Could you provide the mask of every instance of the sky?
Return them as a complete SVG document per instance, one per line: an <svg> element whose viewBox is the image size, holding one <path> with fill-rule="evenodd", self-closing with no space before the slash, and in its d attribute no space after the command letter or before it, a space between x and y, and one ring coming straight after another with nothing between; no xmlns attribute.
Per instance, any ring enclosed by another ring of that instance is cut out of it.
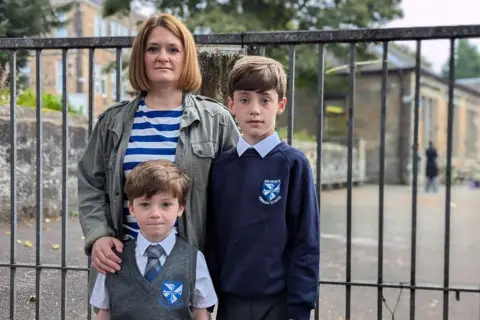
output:
<svg viewBox="0 0 480 320"><path fill-rule="evenodd" d="M402 0L401 6L403 10L404 18L390 22L386 27L411 27L463 25L480 24L480 0ZM422 41L422 55L432 62L435 71L440 71L443 65L449 57L449 40L429 40L427 41ZM471 41L480 46L480 38L476 38ZM403 42L413 48L415 48L415 42Z"/></svg>

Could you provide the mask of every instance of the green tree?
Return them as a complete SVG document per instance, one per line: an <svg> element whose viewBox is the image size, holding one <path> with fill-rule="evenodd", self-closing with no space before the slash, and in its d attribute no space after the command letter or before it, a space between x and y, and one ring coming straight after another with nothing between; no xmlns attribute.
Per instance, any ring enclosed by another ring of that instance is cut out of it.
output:
<svg viewBox="0 0 480 320"><path fill-rule="evenodd" d="M457 41L455 49L455 79L478 77L480 76L480 52L477 46L469 41L468 39L461 39ZM443 77L448 78L449 76L449 58L445 63L443 67L442 72Z"/></svg>
<svg viewBox="0 0 480 320"><path fill-rule="evenodd" d="M403 13L400 7L401 0L321 0L317 1L289 0L231 0L227 1L211 0L140 0L139 5L153 5L160 11L167 11L183 18L190 30L194 31L197 27L209 29L213 33L239 32L246 31L311 30L346 28L360 28L380 26L395 18L402 17ZM315 93L317 56L314 46L297 46L297 62L296 76L298 86L308 86ZM115 14L125 14L131 11L133 3L129 0L104 0L104 16L108 17ZM269 47L266 54L278 59L288 67L288 53L286 48L277 48ZM340 57L346 57L349 47L329 45L329 49ZM365 51L365 46L359 45L358 60L372 58ZM329 76L325 81L326 86L339 87L337 82Z"/></svg>
<svg viewBox="0 0 480 320"><path fill-rule="evenodd" d="M47 34L54 28L64 25L69 22L60 20L58 14L66 12L70 10L74 3L73 2L54 8L51 5L49 0L0 0L0 37L5 38L17 38L37 36L42 36ZM5 51L0 51L0 77L2 79L9 61L10 54ZM28 52L24 50L20 50L17 54L17 70L25 66L28 58Z"/></svg>

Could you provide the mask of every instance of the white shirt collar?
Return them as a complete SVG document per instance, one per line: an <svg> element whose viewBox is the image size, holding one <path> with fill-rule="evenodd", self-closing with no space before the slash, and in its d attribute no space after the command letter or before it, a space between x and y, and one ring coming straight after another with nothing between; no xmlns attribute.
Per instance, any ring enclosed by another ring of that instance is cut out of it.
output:
<svg viewBox="0 0 480 320"><path fill-rule="evenodd" d="M176 240L176 236L172 229L172 232L163 240L157 243L153 243L146 239L143 235L141 231L139 232L137 237L136 244L138 251L141 255L144 255L146 250L150 244L160 244L164 250L167 256L168 255L169 255L173 248L175 244Z"/></svg>
<svg viewBox="0 0 480 320"><path fill-rule="evenodd" d="M240 157L248 148L253 147L260 155L263 158L274 148L281 143L280 139L277 132L274 132L273 134L262 140L253 146L249 145L241 135L237 144L237 152Z"/></svg>

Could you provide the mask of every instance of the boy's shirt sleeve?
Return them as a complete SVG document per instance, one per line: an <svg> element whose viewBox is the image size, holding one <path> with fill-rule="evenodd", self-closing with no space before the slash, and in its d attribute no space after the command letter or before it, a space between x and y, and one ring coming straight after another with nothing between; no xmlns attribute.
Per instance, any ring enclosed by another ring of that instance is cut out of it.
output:
<svg viewBox="0 0 480 320"><path fill-rule="evenodd" d="M205 258L202 252L198 251L197 255L196 278L195 288L193 296L192 307L199 308L207 308L213 306L217 304L218 300L209 272Z"/></svg>
<svg viewBox="0 0 480 320"><path fill-rule="evenodd" d="M302 320L306 320L310 319L310 311L315 308L318 300L318 288L320 255L319 232L319 209L315 186L312 171L307 158L302 153L303 157L293 162L289 184L289 192L287 208L287 217L289 233L290 263L287 278L287 299L289 307L289 319Z"/></svg>
<svg viewBox="0 0 480 320"><path fill-rule="evenodd" d="M110 305L108 292L106 287L105 286L105 275L100 273L99 273L96 279L96 280L92 293L90 300L91 305L100 309L110 309Z"/></svg>

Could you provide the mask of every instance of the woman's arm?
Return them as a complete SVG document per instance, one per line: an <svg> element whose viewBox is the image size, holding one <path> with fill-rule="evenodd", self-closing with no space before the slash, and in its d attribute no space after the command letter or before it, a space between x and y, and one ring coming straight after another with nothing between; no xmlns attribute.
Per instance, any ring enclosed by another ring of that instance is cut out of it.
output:
<svg viewBox="0 0 480 320"><path fill-rule="evenodd" d="M85 251L87 255L92 255L92 264L99 272L103 273L119 267L119 259L111 249L114 245L120 253L124 245L117 239L115 239L116 234L111 225L111 215L106 186L106 173L103 156L104 154L104 136L101 132L106 123L100 118L92 133L85 150L78 164L77 170L78 184L79 218L82 229L85 236ZM103 239L96 244L98 239Z"/></svg>
<svg viewBox="0 0 480 320"><path fill-rule="evenodd" d="M235 122L233 117L230 113L229 111L225 110L224 116L226 121L225 120L226 124L224 127L222 133L221 142L221 146L222 152L226 151L232 148L236 147L240 134L239 130Z"/></svg>

